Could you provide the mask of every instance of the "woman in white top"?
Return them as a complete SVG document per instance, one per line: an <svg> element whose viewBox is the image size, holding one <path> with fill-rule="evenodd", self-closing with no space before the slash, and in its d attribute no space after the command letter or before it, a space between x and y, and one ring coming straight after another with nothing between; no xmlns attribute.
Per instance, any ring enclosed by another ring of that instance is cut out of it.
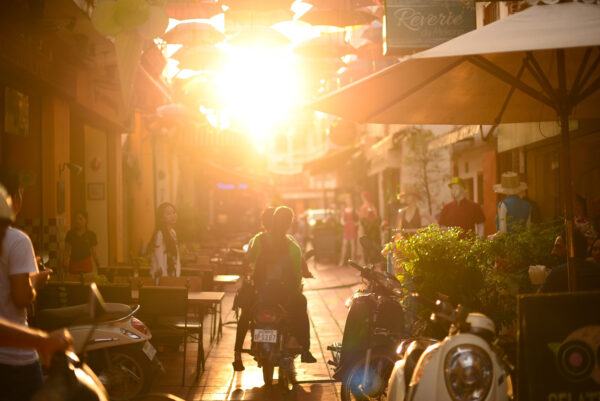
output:
<svg viewBox="0 0 600 401"><path fill-rule="evenodd" d="M163 203L158 207L156 215L156 228L154 232L148 248L152 263L151 274L156 280L157 284L161 276L180 276L181 267L180 262L179 250L176 233L174 229L177 219L176 209L171 203Z"/></svg>

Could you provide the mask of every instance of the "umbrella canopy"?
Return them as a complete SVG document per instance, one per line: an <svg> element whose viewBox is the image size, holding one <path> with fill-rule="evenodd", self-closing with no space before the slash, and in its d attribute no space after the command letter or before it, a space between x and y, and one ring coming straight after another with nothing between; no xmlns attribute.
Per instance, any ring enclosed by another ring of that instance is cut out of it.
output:
<svg viewBox="0 0 600 401"><path fill-rule="evenodd" d="M342 9L352 9L372 6L379 5L381 2L374 0L306 0L303 2L310 4L315 7L319 8Z"/></svg>
<svg viewBox="0 0 600 401"><path fill-rule="evenodd" d="M352 26L366 25L377 19L374 15L364 11L351 9L321 8L313 7L297 19L315 26L332 26L342 28Z"/></svg>
<svg viewBox="0 0 600 401"><path fill-rule="evenodd" d="M182 0L176 1L172 0L166 3L165 9L169 17L180 20L191 19L208 19L218 14L223 13L222 4L210 1L198 1Z"/></svg>
<svg viewBox="0 0 600 401"><path fill-rule="evenodd" d="M553 5L535 6L458 37L426 51L408 57L402 62L322 99L315 104L316 109L361 122L420 124L490 124L526 122L560 119L561 124L561 184L564 195L564 208L568 243L572 245L572 199L570 179L569 119L591 119L600 117L600 7L594 4L574 3L561 3ZM569 256L569 290L576 289L574 263ZM356 99L369 99L360 103Z"/></svg>
<svg viewBox="0 0 600 401"><path fill-rule="evenodd" d="M179 61L178 67L181 69L187 69L199 71L212 71L219 70L225 63L227 58L224 52L215 46L197 46L193 47L185 46L177 50L177 51L170 57Z"/></svg>
<svg viewBox="0 0 600 401"><path fill-rule="evenodd" d="M225 36L212 25L207 23L197 22L184 22L177 25L165 33L162 37L167 43L173 44L196 45L207 45L219 43L225 39Z"/></svg>
<svg viewBox="0 0 600 401"><path fill-rule="evenodd" d="M241 29L238 33L228 40L229 43L235 46L240 46L251 47L255 46L270 47L278 47L285 46L291 43L290 39L282 33L273 28L262 26L252 26Z"/></svg>
<svg viewBox="0 0 600 401"><path fill-rule="evenodd" d="M261 11L271 11L281 9L290 9L293 2L293 0L225 0L221 2L228 6L230 10L238 10Z"/></svg>
<svg viewBox="0 0 600 401"><path fill-rule="evenodd" d="M495 124L502 109L501 123L527 122L556 119L558 106L551 101L556 96L546 94L547 86L559 88L556 49L563 49L566 74L570 88L586 95L572 110L571 119L599 118L600 92L583 89L598 89L600 70L590 70L599 52L591 47L600 45L600 6L577 3L562 3L550 6L536 6L468 33L428 50L408 57L403 61L323 98L315 104L315 109L364 123L445 124ZM544 73L544 78L536 78L538 69ZM508 103L504 108L509 92L513 92ZM581 84L587 76L587 87ZM355 99L366 99L362 103ZM513 83L517 89L512 91Z"/></svg>
<svg viewBox="0 0 600 401"><path fill-rule="evenodd" d="M342 39L335 35L333 36L327 35L325 36L321 36L301 42L294 48L294 52L299 55L306 57L319 58L336 58L351 54L355 54L356 50L353 46L346 42Z"/></svg>

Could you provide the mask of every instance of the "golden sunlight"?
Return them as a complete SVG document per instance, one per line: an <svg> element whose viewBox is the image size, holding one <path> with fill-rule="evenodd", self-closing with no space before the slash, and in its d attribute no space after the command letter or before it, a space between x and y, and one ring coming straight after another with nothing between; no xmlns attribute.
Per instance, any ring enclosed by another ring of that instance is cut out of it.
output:
<svg viewBox="0 0 600 401"><path fill-rule="evenodd" d="M224 50L229 54L229 62L218 75L218 86L221 98L232 119L236 124L238 128L251 135L256 146L261 149L276 132L278 128L289 118L290 112L299 101L298 75L294 63L293 55L284 49L264 48L240 48L232 46Z"/></svg>

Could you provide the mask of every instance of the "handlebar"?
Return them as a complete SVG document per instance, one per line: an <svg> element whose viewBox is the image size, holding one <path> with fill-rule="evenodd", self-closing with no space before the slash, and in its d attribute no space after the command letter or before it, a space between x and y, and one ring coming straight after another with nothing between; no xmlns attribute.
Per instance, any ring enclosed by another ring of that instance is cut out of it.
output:
<svg viewBox="0 0 600 401"><path fill-rule="evenodd" d="M438 299L434 301L414 292L410 297L432 311L432 320L444 320L451 323L457 323L462 324L466 318L468 313L462 305L455 306L446 300Z"/></svg>

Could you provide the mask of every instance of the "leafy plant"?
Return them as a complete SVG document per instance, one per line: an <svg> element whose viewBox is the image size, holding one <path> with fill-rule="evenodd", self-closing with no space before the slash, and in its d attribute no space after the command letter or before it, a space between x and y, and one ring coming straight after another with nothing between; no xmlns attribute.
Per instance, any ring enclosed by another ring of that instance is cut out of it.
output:
<svg viewBox="0 0 600 401"><path fill-rule="evenodd" d="M393 255L397 272L401 280L410 284L411 289L428 298L436 298L441 294L447 295L453 303L460 303L470 310L484 313L494 320L497 326L510 325L516 317L516 294L534 291L528 278L528 269L530 265L540 264L551 266L554 262L551 252L553 241L560 228L560 221L555 220L533 225L530 229L518 226L510 233L504 233L491 239L482 239L471 233L464 233L460 228L440 229L436 224L420 230L409 238L397 238L385 246L384 253Z"/></svg>

